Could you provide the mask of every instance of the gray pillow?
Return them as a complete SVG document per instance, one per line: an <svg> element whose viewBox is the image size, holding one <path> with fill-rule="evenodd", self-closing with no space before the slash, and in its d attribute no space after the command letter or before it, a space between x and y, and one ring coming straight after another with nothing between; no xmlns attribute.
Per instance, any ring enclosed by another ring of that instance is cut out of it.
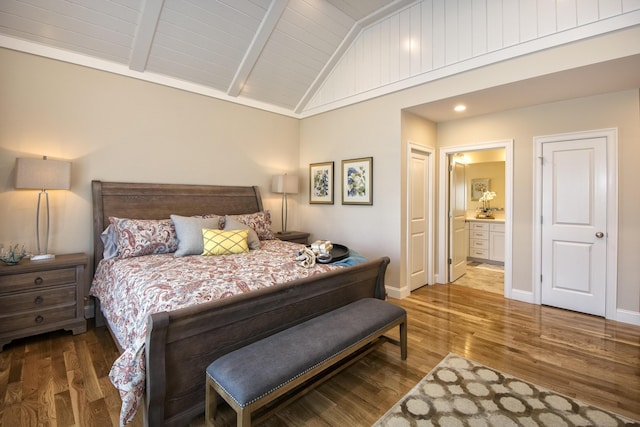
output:
<svg viewBox="0 0 640 427"><path fill-rule="evenodd" d="M178 240L178 248L174 254L174 257L181 257L189 255L201 255L204 249L202 228L212 229L219 229L220 216L214 216L206 218L196 217L187 217L176 215L170 215L175 227Z"/></svg>
<svg viewBox="0 0 640 427"><path fill-rule="evenodd" d="M107 260L117 256L118 254L117 237L115 229L111 223L101 234L101 239L103 243L103 259Z"/></svg>
<svg viewBox="0 0 640 427"><path fill-rule="evenodd" d="M225 223L224 230L248 230L248 237L247 242L250 249L253 250L260 249L260 241L256 232L250 227L234 219L227 215L225 218Z"/></svg>

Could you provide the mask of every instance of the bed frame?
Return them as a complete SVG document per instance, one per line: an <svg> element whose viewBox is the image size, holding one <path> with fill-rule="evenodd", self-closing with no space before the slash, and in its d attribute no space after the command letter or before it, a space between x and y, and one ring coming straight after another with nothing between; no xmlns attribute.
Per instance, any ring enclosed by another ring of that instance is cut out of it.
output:
<svg viewBox="0 0 640 427"><path fill-rule="evenodd" d="M212 361L229 352L316 316L365 297L385 298L384 279L389 257L382 257L354 266L290 282L286 284L170 312L162 312L151 315L148 320L146 343L146 388L144 416L146 426L183 426L204 412L205 394L205 369ZM127 183L93 181L94 268L100 262L103 250L100 234L108 225L110 216L145 219L162 219L174 214L186 216L211 213L221 215L260 212L263 208L258 187Z"/></svg>

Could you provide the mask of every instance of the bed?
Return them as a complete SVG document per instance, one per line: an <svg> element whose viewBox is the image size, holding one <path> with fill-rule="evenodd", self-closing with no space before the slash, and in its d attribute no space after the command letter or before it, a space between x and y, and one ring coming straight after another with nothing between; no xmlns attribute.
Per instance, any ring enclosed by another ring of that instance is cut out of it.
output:
<svg viewBox="0 0 640 427"><path fill-rule="evenodd" d="M145 424L155 426L180 426L188 424L193 418L204 412L206 366L220 356L255 341L328 311L365 297L385 298L384 278L389 259L382 257L347 267L335 267L284 283L173 310L153 312L145 317L146 325L143 332L145 368L143 406ZM104 249L101 233L110 225L109 217L157 220L169 218L172 214L186 217L205 214L228 215L241 215L264 211L258 187L236 186L126 183L93 181L94 274L99 271ZM104 316L102 303L96 297L96 311L97 323L104 319L121 351L126 352L113 331L121 325L109 324L109 316ZM275 241L262 246L266 248L290 243ZM110 261L104 260L101 269Z"/></svg>

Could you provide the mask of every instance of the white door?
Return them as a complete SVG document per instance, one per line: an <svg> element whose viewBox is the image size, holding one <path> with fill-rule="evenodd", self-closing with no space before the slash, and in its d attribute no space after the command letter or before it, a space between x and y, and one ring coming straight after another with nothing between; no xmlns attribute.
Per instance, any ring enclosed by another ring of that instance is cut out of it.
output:
<svg viewBox="0 0 640 427"><path fill-rule="evenodd" d="M541 302L548 305L601 316L605 315L607 244L607 138L603 137L572 139L569 135L565 141L549 142L542 144L542 187Z"/></svg>
<svg viewBox="0 0 640 427"><path fill-rule="evenodd" d="M465 244L466 202L465 165L461 163L453 162L450 169L450 181L449 208L450 216L449 227L450 231L449 276L449 282L453 282L466 273L466 248Z"/></svg>
<svg viewBox="0 0 640 427"><path fill-rule="evenodd" d="M411 150L409 161L409 205L410 225L409 258L409 276L410 290L412 291L428 283L428 242L428 194L429 188L428 181L429 173L428 156L421 152L415 150Z"/></svg>

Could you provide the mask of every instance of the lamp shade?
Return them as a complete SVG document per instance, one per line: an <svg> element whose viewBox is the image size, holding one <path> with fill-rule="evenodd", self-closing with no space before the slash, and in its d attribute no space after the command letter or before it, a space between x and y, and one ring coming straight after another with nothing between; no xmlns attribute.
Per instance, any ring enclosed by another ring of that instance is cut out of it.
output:
<svg viewBox="0 0 640 427"><path fill-rule="evenodd" d="M277 175L273 177L272 182L272 192L277 193L295 194L298 193L298 176L283 174L285 175Z"/></svg>
<svg viewBox="0 0 640 427"><path fill-rule="evenodd" d="M66 161L51 160L32 158L16 158L16 178L15 185L16 189L60 190L68 190L70 187L70 175L71 163Z"/></svg>

